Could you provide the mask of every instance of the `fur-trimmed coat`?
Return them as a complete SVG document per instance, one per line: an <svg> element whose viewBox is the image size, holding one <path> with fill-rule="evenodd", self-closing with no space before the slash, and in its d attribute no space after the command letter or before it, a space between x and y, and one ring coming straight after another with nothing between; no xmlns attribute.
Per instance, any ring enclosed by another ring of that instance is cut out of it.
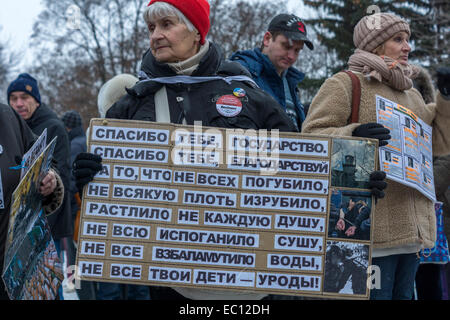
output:
<svg viewBox="0 0 450 320"><path fill-rule="evenodd" d="M425 104L421 94L414 88L404 91L395 90L383 83L365 78L362 74L355 72L361 83L361 100L359 117L359 123L348 124L351 112L352 86L350 78L346 73L339 73L326 80L313 100L303 126L302 133L327 134L337 136L351 136L354 129L361 124L371 122L377 122L376 115L375 96L379 95L410 109L425 122L433 127L433 152L434 156L450 153L450 100L446 100L438 93L436 103ZM402 247L432 248L435 244L436 234L436 222L433 203L419 192L413 189L388 179L388 186L385 192L387 197L379 200L376 206L373 223L374 233L374 248L381 249L388 249Z"/></svg>

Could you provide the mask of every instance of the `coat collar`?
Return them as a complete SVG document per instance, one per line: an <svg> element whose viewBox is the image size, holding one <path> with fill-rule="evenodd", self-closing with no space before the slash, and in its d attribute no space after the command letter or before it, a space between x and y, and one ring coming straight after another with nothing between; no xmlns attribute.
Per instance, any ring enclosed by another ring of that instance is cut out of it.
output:
<svg viewBox="0 0 450 320"><path fill-rule="evenodd" d="M259 77L264 72L271 76L279 76L273 64L270 60L267 55L263 54L259 48L255 48L254 50L250 50L238 51L231 57L232 60L241 59L245 61L249 68L249 70L254 76ZM297 83L301 82L305 77L305 74L294 67L290 67L287 71L286 76L289 81L293 81Z"/></svg>

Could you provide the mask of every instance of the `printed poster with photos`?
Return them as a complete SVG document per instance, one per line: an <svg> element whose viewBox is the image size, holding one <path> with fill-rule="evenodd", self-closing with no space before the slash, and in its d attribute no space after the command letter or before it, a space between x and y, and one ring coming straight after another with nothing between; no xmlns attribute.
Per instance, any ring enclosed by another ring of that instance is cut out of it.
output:
<svg viewBox="0 0 450 320"><path fill-rule="evenodd" d="M389 140L389 144L379 149L379 158L381 170L387 173L387 178L415 189L420 192L432 201L436 203L436 197L435 193L432 157L432 127L427 124L410 110L405 107L380 96L376 96L377 114L377 122L383 125L390 130L391 139Z"/></svg>
<svg viewBox="0 0 450 320"><path fill-rule="evenodd" d="M26 172L12 196L10 216L5 251L5 256L2 277L8 295L11 300L53 300L57 298L58 289L64 278L62 271L62 266L57 255L56 249L47 220L43 212L39 187L42 178L47 174L56 142L56 137L46 148L42 149L42 139L38 139L33 149L40 148L40 155L36 151L32 156L34 162L28 167Z"/></svg>
<svg viewBox="0 0 450 320"><path fill-rule="evenodd" d="M249 130L216 128L124 120L92 119L87 151L101 156L103 169L84 189L77 257L78 274L82 280L176 287L182 287L303 296L368 299L368 269L371 259L372 218L374 206L368 185L370 173L377 168L377 141L357 138L333 138L323 135L307 135Z"/></svg>

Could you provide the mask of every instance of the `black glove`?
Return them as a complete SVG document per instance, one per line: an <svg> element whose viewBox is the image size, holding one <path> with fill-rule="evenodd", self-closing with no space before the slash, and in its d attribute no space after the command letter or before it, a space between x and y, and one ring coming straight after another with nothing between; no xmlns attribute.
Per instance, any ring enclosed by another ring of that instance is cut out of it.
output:
<svg viewBox="0 0 450 320"><path fill-rule="evenodd" d="M94 176L100 171L102 170L102 164L101 166L102 158L98 155L90 153L79 153L73 163L72 171L76 181L76 186L81 196L83 188L86 184L93 180Z"/></svg>
<svg viewBox="0 0 450 320"><path fill-rule="evenodd" d="M354 129L352 135L357 137L377 139L379 140L379 147L384 146L388 144L388 140L391 139L390 132L390 130L386 128L382 125L377 123L367 123L359 126Z"/></svg>
<svg viewBox="0 0 450 320"><path fill-rule="evenodd" d="M376 199L376 200L380 198L384 198L385 194L383 190L387 187L387 183L384 181L386 177L386 173L382 171L373 171L370 175L369 185L369 189L371 189L373 197L374 195Z"/></svg>
<svg viewBox="0 0 450 320"><path fill-rule="evenodd" d="M445 97L450 97L450 68L448 67L441 67L436 70L437 74L437 86L442 95L447 96Z"/></svg>

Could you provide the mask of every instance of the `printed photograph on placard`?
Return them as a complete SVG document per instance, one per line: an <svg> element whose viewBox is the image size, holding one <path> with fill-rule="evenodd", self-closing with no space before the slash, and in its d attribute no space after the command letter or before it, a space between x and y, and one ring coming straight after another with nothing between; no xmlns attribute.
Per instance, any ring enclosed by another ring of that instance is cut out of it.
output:
<svg viewBox="0 0 450 320"><path fill-rule="evenodd" d="M325 261L325 266L324 285L323 289L324 293L355 294L365 295L367 291L367 277L368 279L367 269L369 265L369 246L364 244L333 241L327 241L327 245Z"/></svg>
<svg viewBox="0 0 450 320"><path fill-rule="evenodd" d="M359 191L343 190L332 189L330 208L330 213L328 229L328 237L337 238L363 240L370 240L371 217L372 201L371 193Z"/></svg>
<svg viewBox="0 0 450 320"><path fill-rule="evenodd" d="M51 160L57 137L51 141L45 150L35 161L14 191L11 201L11 208L5 247L5 251L4 268L9 263L12 256L17 249L27 231L38 215L42 206L42 197L39 192L39 188L40 182L49 170Z"/></svg>
<svg viewBox="0 0 450 320"><path fill-rule="evenodd" d="M421 164L415 159L408 155L404 155L405 169L405 180L408 182L416 184L420 184L421 183L421 179L420 174Z"/></svg>
<svg viewBox="0 0 450 320"><path fill-rule="evenodd" d="M10 299L15 300L54 300L57 295L57 291L64 278L62 270L62 266L58 257L55 245L44 213L41 211L29 230L27 230L26 235L14 255L12 256L11 261L6 267L2 277Z"/></svg>
<svg viewBox="0 0 450 320"><path fill-rule="evenodd" d="M332 173L331 182L333 187L342 187L353 188L368 189L369 179L370 174L375 168L375 144L362 140L355 140L333 139L333 143L331 163Z"/></svg>
<svg viewBox="0 0 450 320"><path fill-rule="evenodd" d="M413 119L409 116L401 114L402 119L403 133L404 138L403 143L403 147L404 153L411 157L415 159L420 159L420 148L418 140L418 136L420 135L420 125Z"/></svg>
<svg viewBox="0 0 450 320"><path fill-rule="evenodd" d="M390 149L382 148L384 149L380 149L381 157L380 155L381 163L381 167L382 171L383 171L390 175L398 178L399 179L403 179L403 160L401 154L388 150Z"/></svg>
<svg viewBox="0 0 450 320"><path fill-rule="evenodd" d="M376 100L378 108L377 112L378 122L388 129L390 130L391 139L388 142L390 143L384 148L388 148L392 151L401 153L402 149L400 130L400 116L394 113L395 104L390 101L377 96Z"/></svg>

